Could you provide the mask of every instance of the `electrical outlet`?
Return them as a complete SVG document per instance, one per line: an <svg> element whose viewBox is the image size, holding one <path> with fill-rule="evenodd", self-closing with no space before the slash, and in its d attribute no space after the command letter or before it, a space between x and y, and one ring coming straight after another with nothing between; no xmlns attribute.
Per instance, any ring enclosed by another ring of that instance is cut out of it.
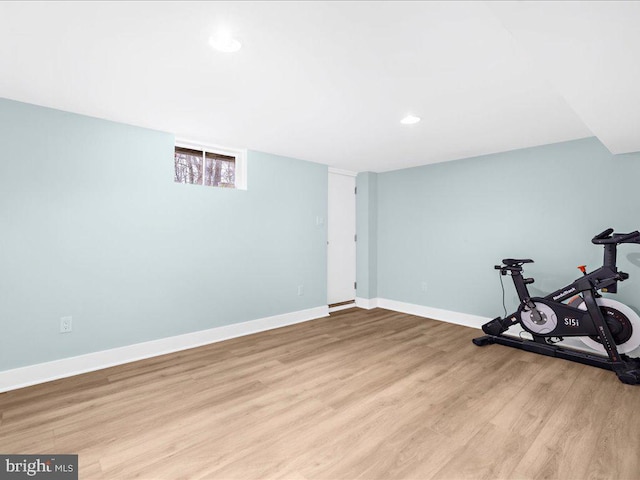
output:
<svg viewBox="0 0 640 480"><path fill-rule="evenodd" d="M298 285L297 294L299 296L305 295L304 294L304 285Z"/></svg>
<svg viewBox="0 0 640 480"><path fill-rule="evenodd" d="M60 333L68 333L72 331L72 317L70 316L60 317Z"/></svg>

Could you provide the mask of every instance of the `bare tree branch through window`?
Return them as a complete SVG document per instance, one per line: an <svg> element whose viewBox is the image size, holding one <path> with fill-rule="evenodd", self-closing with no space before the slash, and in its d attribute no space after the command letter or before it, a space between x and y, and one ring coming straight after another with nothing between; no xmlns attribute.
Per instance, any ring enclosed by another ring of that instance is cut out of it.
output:
<svg viewBox="0 0 640 480"><path fill-rule="evenodd" d="M235 182L235 157L206 152L205 157L205 185L230 188L234 188Z"/></svg>
<svg viewBox="0 0 640 480"><path fill-rule="evenodd" d="M232 156L181 147L175 147L174 162L175 166L174 177L174 181L178 183L185 183L228 188L235 188L235 173L236 159Z"/></svg>

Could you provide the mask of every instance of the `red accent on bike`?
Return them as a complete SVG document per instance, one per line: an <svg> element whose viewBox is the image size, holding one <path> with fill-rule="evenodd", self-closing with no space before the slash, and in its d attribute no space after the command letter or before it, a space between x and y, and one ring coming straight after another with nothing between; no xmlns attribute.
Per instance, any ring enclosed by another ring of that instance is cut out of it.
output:
<svg viewBox="0 0 640 480"><path fill-rule="evenodd" d="M577 267L583 274L586 274L586 265L581 265Z"/></svg>

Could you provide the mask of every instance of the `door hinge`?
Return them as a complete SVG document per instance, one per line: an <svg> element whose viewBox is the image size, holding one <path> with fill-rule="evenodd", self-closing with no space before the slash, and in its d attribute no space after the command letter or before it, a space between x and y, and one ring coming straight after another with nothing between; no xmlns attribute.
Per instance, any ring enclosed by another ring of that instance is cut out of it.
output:
<svg viewBox="0 0 640 480"><path fill-rule="evenodd" d="M357 289L357 282L354 282L354 289Z"/></svg>
<svg viewBox="0 0 640 480"><path fill-rule="evenodd" d="M358 242L357 241L357 234L355 234L354 237L354 241Z"/></svg>
<svg viewBox="0 0 640 480"><path fill-rule="evenodd" d="M354 194L357 194L357 187L355 187L354 190Z"/></svg>

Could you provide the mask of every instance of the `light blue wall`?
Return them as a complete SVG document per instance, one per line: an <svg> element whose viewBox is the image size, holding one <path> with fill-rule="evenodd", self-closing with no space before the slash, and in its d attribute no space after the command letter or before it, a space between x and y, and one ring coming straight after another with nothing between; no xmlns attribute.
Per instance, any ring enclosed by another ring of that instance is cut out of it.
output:
<svg viewBox="0 0 640 480"><path fill-rule="evenodd" d="M585 264L591 269L602 265L602 248L589 243L592 236L610 226L625 233L640 228L640 198L637 187L640 176L640 154L613 156L595 137L581 140L378 174L378 297L488 317L502 315L501 291L498 274L493 268L503 257L531 257L536 263L526 266L525 272L537 280L529 289L535 295L546 294L579 277L576 265ZM631 280L620 284L618 299L640 309L640 245L625 245L619 248L619 268L631 274ZM517 306L515 293L509 277L505 283L508 310Z"/></svg>
<svg viewBox="0 0 640 480"><path fill-rule="evenodd" d="M377 174L371 172L359 173L356 179L357 192L356 201L356 222L357 240L356 277L357 286L356 293L357 297L368 299L377 297L377 285L378 281L377 266L377 244L378 238L377 226L378 220L377 201L378 197L377 188Z"/></svg>
<svg viewBox="0 0 640 480"><path fill-rule="evenodd" d="M248 152L248 191L177 184L173 182L173 135L0 99L0 324L0 370L7 369L289 312L326 305L326 227L316 225L316 217L327 217L327 166L256 152ZM59 334L59 318L73 315L73 333ZM304 284L304 296L296 295L299 284Z"/></svg>

